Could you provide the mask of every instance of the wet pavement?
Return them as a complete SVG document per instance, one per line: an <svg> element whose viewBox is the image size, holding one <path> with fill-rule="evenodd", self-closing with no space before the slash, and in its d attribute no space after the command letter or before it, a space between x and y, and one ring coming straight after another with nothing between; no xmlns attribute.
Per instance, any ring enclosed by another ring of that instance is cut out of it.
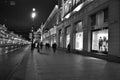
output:
<svg viewBox="0 0 120 80"><path fill-rule="evenodd" d="M43 49L39 54L36 49L35 49L33 53L31 53L30 48L27 48L25 52L24 50L23 53L27 53L27 55L23 58L21 63L9 80L120 80L120 64L116 63L108 62L104 60L91 57L83 56L75 54L70 54L62 51L58 51L54 54L52 50L51 49L49 50Z"/></svg>
<svg viewBox="0 0 120 80"><path fill-rule="evenodd" d="M26 78L25 80L57 80L120 80L120 64L107 62L103 60L91 57L85 57L80 55L72 54L66 54L65 52L59 51L55 54L51 51L49 50L45 50L47 51L44 51L40 54L35 51L34 50L34 54L30 56L27 72Z"/></svg>
<svg viewBox="0 0 120 80"><path fill-rule="evenodd" d="M25 54L26 50L29 50L26 48L20 48L22 49L17 49L19 50L15 51L2 55L0 55L0 80L7 80L11 77L18 65L20 65L20 61L21 62L23 58L26 53ZM24 52L24 53L23 54L23 52Z"/></svg>

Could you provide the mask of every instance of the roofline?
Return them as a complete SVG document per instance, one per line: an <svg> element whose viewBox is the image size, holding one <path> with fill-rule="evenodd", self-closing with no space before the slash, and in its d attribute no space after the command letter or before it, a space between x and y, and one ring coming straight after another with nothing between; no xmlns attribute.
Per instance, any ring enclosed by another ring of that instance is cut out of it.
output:
<svg viewBox="0 0 120 80"><path fill-rule="evenodd" d="M58 8L58 5L55 5L55 6L51 13L47 19L44 25L44 29L46 25L48 22L49 22L53 15L57 12Z"/></svg>

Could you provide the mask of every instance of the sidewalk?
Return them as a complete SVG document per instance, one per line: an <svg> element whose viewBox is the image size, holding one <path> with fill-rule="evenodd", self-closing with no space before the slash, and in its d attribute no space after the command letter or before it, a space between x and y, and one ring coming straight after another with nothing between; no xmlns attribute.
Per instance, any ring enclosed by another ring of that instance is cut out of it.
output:
<svg viewBox="0 0 120 80"><path fill-rule="evenodd" d="M89 53L84 52L84 53L84 56L79 56L83 54L82 52L75 53L75 52L68 53L67 54L65 50L62 50L58 49L55 54L53 53L52 48L49 48L49 50L47 50L45 48L39 53L38 54L37 49L35 49L33 54L29 55L29 58L26 70L25 80L81 80L79 79L86 80L119 80L119 68L120 70L119 64L106 62L105 60L99 59L91 59L90 57L83 57L85 56L92 56L87 54ZM94 54L92 53L91 53L92 55Z"/></svg>
<svg viewBox="0 0 120 80"><path fill-rule="evenodd" d="M44 47L41 52L40 50L40 53L37 52L37 49L34 50L33 54L32 54L30 49L28 49L27 54L22 61L21 65L18 68L13 76L13 78L9 80L81 80L79 79L86 80L120 80L119 77L119 72L120 66L119 64L106 62L105 60L99 59L92 59L88 57L83 57L86 56L92 56L87 54L89 53L85 52L76 52L66 53L66 51L61 49L57 49L56 53L53 53L52 48L49 48L49 50L46 50ZM96 55L100 58L100 55L97 54ZM82 55L83 55L84 53L84 56L79 56ZM92 55L93 57L93 53L91 53ZM103 56L102 54L101 56ZM110 56L109 57L110 59Z"/></svg>
<svg viewBox="0 0 120 80"><path fill-rule="evenodd" d="M80 55L93 57L105 60L111 62L120 63L120 57L115 56L113 55L100 53L93 52L81 51L76 50L72 50L70 51L72 52L68 53L66 48L57 48L56 53L58 54L56 55L69 54L75 54ZM49 54L47 53L52 54L53 54L53 51L51 47L50 48L49 50L45 50L45 48L44 46L41 54L46 54L44 53Z"/></svg>
<svg viewBox="0 0 120 80"><path fill-rule="evenodd" d="M118 57L113 55L100 53L92 52L83 51L71 50L72 55L73 54L77 54L80 55L93 57L105 60L111 62L120 63L120 57ZM64 48L58 48L59 52L60 51L66 52L68 50Z"/></svg>

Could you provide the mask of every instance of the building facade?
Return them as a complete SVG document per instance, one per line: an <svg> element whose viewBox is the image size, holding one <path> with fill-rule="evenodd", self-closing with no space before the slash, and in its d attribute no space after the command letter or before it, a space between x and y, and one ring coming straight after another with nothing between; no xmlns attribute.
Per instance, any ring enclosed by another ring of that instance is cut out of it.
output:
<svg viewBox="0 0 120 80"><path fill-rule="evenodd" d="M58 9L58 5L55 5L55 6L48 18L43 26L44 27L42 32L43 32L42 36L42 40L44 44L48 43L52 46L53 43L56 43L56 38L57 40L56 35L57 37L56 32L56 25L58 21L57 22L58 15L57 17L59 10Z"/></svg>
<svg viewBox="0 0 120 80"><path fill-rule="evenodd" d="M61 9L62 9L60 14L61 21L58 22L56 31L57 33L57 43L59 47L61 47L66 48L69 43L70 43L72 49L76 49L76 50L92 52L96 51L97 52L106 53L118 56L120 56L120 18L120 1L118 0L63 0L59 1L61 4L60 10Z"/></svg>

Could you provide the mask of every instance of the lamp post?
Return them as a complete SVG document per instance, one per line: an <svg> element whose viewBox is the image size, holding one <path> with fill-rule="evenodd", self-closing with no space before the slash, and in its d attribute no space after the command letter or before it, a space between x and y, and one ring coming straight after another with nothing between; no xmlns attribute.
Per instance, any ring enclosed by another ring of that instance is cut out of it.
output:
<svg viewBox="0 0 120 80"><path fill-rule="evenodd" d="M32 10L31 18L32 16L33 21L32 28L31 33L32 31L32 42L33 44L34 34L34 20L36 16L36 12L34 11L36 11L34 7Z"/></svg>

